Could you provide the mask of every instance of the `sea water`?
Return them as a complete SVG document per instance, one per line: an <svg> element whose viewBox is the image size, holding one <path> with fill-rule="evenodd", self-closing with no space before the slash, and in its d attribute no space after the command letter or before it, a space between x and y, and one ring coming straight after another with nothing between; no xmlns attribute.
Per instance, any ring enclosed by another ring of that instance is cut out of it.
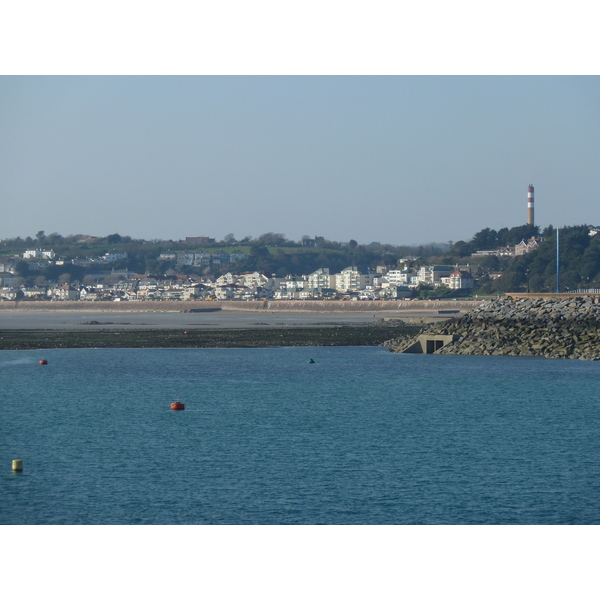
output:
<svg viewBox="0 0 600 600"><path fill-rule="evenodd" d="M403 355L372 347L264 349L66 349L0 352L0 524L600 524L600 363L536 358ZM186 410L170 411L170 403L180 398ZM14 459L23 460L23 473L12 473Z"/></svg>

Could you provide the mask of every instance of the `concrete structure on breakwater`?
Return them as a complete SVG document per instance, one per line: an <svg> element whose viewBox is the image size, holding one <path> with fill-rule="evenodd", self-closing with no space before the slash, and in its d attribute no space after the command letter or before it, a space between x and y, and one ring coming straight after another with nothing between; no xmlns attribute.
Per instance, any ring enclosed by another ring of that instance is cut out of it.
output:
<svg viewBox="0 0 600 600"><path fill-rule="evenodd" d="M571 294L546 295L542 297L534 295L516 294L485 303L464 315L427 329L414 338L400 338L384 343L394 352L415 352L416 344L425 349L424 353L521 356L541 356L551 358L575 358L589 360L600 360L600 295L575 296ZM428 340L445 340L440 344L426 344Z"/></svg>
<svg viewBox="0 0 600 600"><path fill-rule="evenodd" d="M16 309L23 310L70 310L100 312L104 311L121 312L180 312L195 311L208 308L235 311L253 311L332 312L368 312L375 313L384 311L397 312L399 316L405 313L433 313L448 316L450 311L465 312L480 304L482 301L401 301L267 301L145 301L141 302L131 301L116 302L112 301L96 301L92 302L74 301L0 301L0 310Z"/></svg>

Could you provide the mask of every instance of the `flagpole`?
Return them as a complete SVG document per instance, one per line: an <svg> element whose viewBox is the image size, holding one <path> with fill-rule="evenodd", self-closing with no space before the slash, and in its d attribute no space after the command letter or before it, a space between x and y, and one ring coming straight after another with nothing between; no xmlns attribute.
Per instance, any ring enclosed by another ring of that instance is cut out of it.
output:
<svg viewBox="0 0 600 600"><path fill-rule="evenodd" d="M556 233L556 246L557 250L556 259L557 266L556 267L556 293L560 293L560 275L559 268L560 270L559 255L559 228L557 228Z"/></svg>

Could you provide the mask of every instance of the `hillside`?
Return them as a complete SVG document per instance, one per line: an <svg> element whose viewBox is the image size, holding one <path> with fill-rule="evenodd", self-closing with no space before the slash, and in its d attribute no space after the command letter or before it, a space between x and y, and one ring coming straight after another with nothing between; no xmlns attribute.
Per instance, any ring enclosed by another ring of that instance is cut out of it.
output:
<svg viewBox="0 0 600 600"><path fill-rule="evenodd" d="M133 273L160 275L211 275L217 277L227 272L259 271L279 277L306 275L320 268L329 268L333 274L351 265L366 273L384 265L391 270L399 268L399 260L407 256L418 257L412 265L470 265L476 284L471 294L489 295L511 291L556 292L556 232L551 225L540 233L537 227L524 225L508 229L483 229L467 241L412 246L371 244L361 245L354 241L336 242L319 237L293 242L282 235L270 233L238 241L230 234L220 241L209 238L190 238L186 240L135 240L117 233L104 237L81 235L64 236L54 233L46 236L42 230L33 237L0 240L0 266L12 263L15 272L28 285L60 281L83 281L90 273L122 271ZM560 228L560 289L564 291L580 288L600 288L600 235L591 235L589 225ZM532 237L540 241L537 250L518 256L493 255L493 249L513 246ZM41 261L36 264L22 259L23 252L37 248L52 249L59 261ZM449 290L420 286L418 292L422 295L444 296ZM189 264L181 260L181 254L202 254L207 259ZM107 254L118 255L110 264L103 264L101 257ZM489 255L473 255L482 251L490 251Z"/></svg>

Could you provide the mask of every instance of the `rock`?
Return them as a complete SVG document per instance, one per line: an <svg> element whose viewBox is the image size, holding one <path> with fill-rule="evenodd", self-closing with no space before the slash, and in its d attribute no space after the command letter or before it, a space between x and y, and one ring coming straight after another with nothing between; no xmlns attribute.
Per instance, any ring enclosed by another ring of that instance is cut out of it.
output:
<svg viewBox="0 0 600 600"><path fill-rule="evenodd" d="M485 303L466 314L439 325L424 329L422 333L432 334L455 335L457 340L436 351L443 354L469 354L520 355L568 358L583 358L597 361L600 357L600 341L598 328L600 321L600 299L596 297L578 297L561 300L551 298L521 299L503 298ZM390 351L401 352L415 342L415 338L404 338L398 343L388 343Z"/></svg>

